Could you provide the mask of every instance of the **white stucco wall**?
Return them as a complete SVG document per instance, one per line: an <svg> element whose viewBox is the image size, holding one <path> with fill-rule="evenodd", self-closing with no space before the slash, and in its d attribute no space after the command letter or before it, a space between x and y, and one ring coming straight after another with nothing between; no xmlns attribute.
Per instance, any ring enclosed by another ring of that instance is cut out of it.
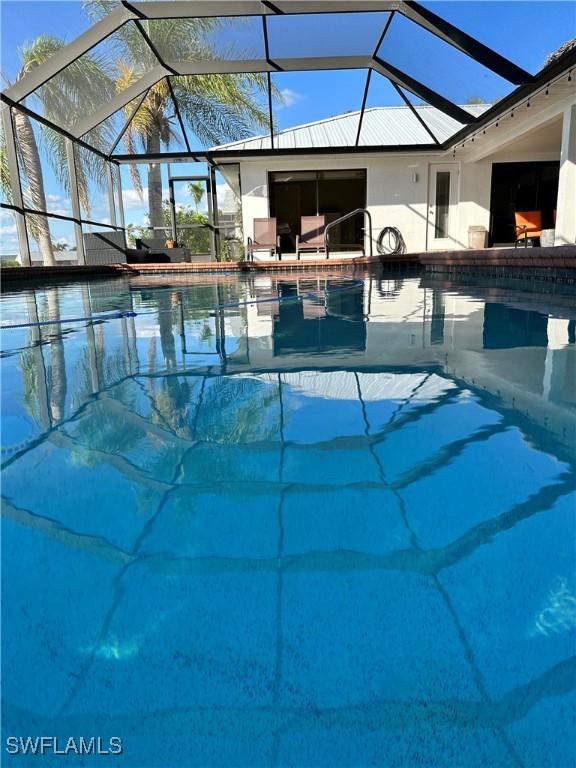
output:
<svg viewBox="0 0 576 768"><path fill-rule="evenodd" d="M428 171L429 157L406 156L360 155L347 157L343 155L331 156L307 156L303 155L280 160L270 159L248 160L241 162L241 181L243 212L243 223L245 236L252 235L254 218L269 216L268 173L276 171L303 170L365 169L367 173L367 205L373 219L374 238L384 226L397 226L403 235L409 250L421 250L425 247L426 231ZM417 176L417 182L412 181L414 172Z"/></svg>
<svg viewBox="0 0 576 768"><path fill-rule="evenodd" d="M473 226L484 226L488 231L490 226L490 197L491 175L491 162L479 162L471 163L461 162L459 166L460 172L460 183L458 209L458 226L455 236L457 247L464 248L468 247L468 227Z"/></svg>
<svg viewBox="0 0 576 768"><path fill-rule="evenodd" d="M516 109L515 119L503 118L499 128L491 127L463 149L458 148L455 157L450 153L405 154L401 153L380 154L296 155L289 158L246 158L240 162L244 234L245 238L253 234L253 218L269 217L268 173L275 171L365 169L367 173L367 207L372 215L374 240L384 226L394 226L400 229L410 253L434 249L434 243L428 235L430 169L436 164L447 164L454 169L454 180L457 191L454 208L451 212L451 240L436 247L459 249L468 247L468 228L472 225L490 226L490 188L493 163L560 160L561 143L557 122L574 100L574 95L563 90L557 98L540 96L533 100L530 109Z"/></svg>

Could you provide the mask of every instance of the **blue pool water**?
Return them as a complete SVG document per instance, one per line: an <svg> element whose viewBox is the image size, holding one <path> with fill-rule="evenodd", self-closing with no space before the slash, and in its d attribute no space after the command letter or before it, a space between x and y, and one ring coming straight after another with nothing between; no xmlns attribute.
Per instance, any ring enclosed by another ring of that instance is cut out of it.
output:
<svg viewBox="0 0 576 768"><path fill-rule="evenodd" d="M122 279L6 292L2 297L2 670L3 722L2 765L116 765L129 768L300 766L418 768L521 766L563 768L576 765L574 717L576 600L574 451L576 443L575 297L568 289L396 276L223 277ZM101 752L115 736L123 742L121 755L73 754L81 739L100 738ZM47 736L45 755L23 754L19 738Z"/></svg>

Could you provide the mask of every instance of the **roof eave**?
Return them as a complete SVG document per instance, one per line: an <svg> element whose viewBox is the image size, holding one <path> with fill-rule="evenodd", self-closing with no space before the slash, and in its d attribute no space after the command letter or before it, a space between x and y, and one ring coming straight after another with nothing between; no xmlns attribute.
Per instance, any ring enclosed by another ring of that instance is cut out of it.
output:
<svg viewBox="0 0 576 768"><path fill-rule="evenodd" d="M576 47L566 52L559 60L552 63L540 71L535 77L534 82L520 86L495 104L478 117L476 122L466 126L441 144L443 150L449 150L484 126L503 115L513 106L531 96L552 81L557 79L567 73L576 66Z"/></svg>
<svg viewBox="0 0 576 768"><path fill-rule="evenodd" d="M206 160L210 162L216 162L220 160L245 160L249 159L286 157L308 155L331 155L354 154L352 155L399 153L428 153L443 154L442 146L427 142L427 144L350 146L264 149L213 151L209 150L190 153L184 152L163 153L156 155L114 155L112 159L120 164L131 163L144 163L166 161Z"/></svg>

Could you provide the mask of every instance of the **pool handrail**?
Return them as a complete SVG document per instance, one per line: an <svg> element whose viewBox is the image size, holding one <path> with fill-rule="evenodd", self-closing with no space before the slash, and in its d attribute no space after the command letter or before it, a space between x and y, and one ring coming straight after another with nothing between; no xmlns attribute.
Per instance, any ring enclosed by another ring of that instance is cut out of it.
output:
<svg viewBox="0 0 576 768"><path fill-rule="evenodd" d="M366 208L357 208L350 212L331 222L326 226L324 231L326 255L327 260L329 257L330 244L329 237L329 231L336 225L357 215L364 214L364 218L368 217L369 227L369 239L370 257L374 256L373 255L372 221L371 213ZM363 252L365 255L365 245L363 245Z"/></svg>

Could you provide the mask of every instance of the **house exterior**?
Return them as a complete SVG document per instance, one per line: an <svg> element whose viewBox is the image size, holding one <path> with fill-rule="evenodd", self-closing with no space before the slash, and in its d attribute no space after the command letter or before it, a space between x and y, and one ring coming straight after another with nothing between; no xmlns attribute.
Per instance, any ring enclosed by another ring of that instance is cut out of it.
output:
<svg viewBox="0 0 576 768"><path fill-rule="evenodd" d="M460 249L469 247L469 227L485 227L488 245L512 245L514 241L514 210L542 210L542 229L548 229L555 245L576 243L576 74L574 48L542 71L531 84L520 87L494 107L485 104L462 107L473 113L476 122L464 127L432 106L367 108L363 114L362 142L353 147L360 113L350 113L275 133L273 149L269 135L212 148L212 158L219 168L238 163L239 167L244 239L253 235L253 219L275 216L281 233L290 230L292 237L283 238L283 252L289 254L300 216L327 213L327 221L356 208L366 208L372 216L374 242L383 226L398 227L410 252ZM360 218L355 228L342 233L342 248L362 231ZM438 143L433 150L424 124L431 129ZM270 258L263 252L257 258Z"/></svg>
<svg viewBox="0 0 576 768"><path fill-rule="evenodd" d="M328 224L357 209L368 210L374 227L365 229L360 215L332 228L335 250L372 249L382 227L398 227L410 252L467 248L470 227L483 228L489 245L514 245L516 212L539 211L549 243L572 244L576 237L576 148L574 71L576 64L574 40L564 45L538 74L530 72L413 0L276 0L209 0L176 4L153 1L115 5L106 17L52 56L42 67L26 73L2 92L1 126L9 187L1 202L21 264L31 266L33 250L39 249L46 264L56 261L52 244L62 238L75 247L79 264L91 261L83 236L102 232L121 239L126 252L132 223L124 218L139 191L133 187L128 167L148 166L147 210L137 216L154 241L184 240L177 220L178 192L187 183L202 184L209 210L200 243L186 249L197 258L238 258L240 242L254 235L254 218L276 217L284 254L293 253L303 216L322 214ZM274 97L286 72L323 74L324 92L343 87L343 72L355 73L361 110L279 132L274 128ZM242 99L219 130L205 133L200 111L190 105L186 88L207 75L258 75L260 86L245 97L258 108L258 122L268 119L270 135L209 148L206 143L215 135L241 135L248 123ZM68 78L79 60L123 28L143 38L142 61L135 63L136 80L120 91L107 80L98 99L93 98L90 79L73 89L79 103L54 115L43 114L41 94L53 91L55 102L70 106ZM164 53L151 44L142 23L170 19L188 20L221 17L222 44L216 54L198 58L198 50L172 51L168 40ZM48 151L24 165L19 132L28 120L35 136L46 130L66 146L66 163L56 175L55 193L31 199L27 175L44 180L54 176ZM169 94L162 103L162 119L154 121L154 140L140 153L126 138L155 103L156 88ZM460 93L490 77L490 93L509 93L492 105L457 105L446 96L453 78ZM369 109L383 86L407 106ZM88 197L100 203L87 209L81 198L82 167L95 169ZM237 207L226 222L219 220L229 185ZM171 127L166 142L158 132L163 120ZM169 197L170 224L164 219L163 202ZM50 197L64 198L66 206L57 205ZM106 257L119 259L117 246Z"/></svg>

